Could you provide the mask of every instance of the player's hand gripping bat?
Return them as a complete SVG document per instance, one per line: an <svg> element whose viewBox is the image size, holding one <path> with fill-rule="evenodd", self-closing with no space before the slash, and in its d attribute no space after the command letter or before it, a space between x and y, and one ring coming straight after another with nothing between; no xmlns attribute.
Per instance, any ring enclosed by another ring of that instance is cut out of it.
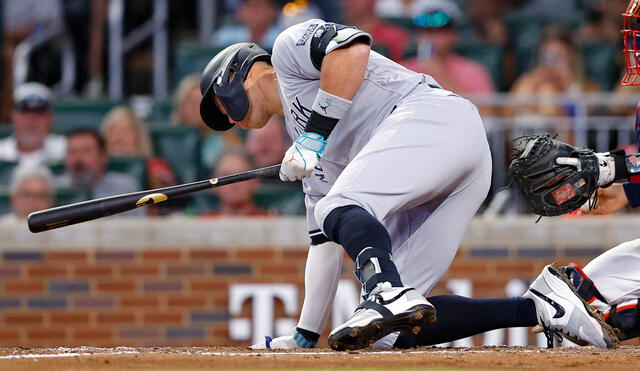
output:
<svg viewBox="0 0 640 371"><path fill-rule="evenodd" d="M31 213L28 217L28 226L31 232L35 233L58 228L120 213L140 207L165 201L180 196L207 189L252 179L274 176L278 175L280 165L273 165L236 174L174 186L113 196L76 203Z"/></svg>

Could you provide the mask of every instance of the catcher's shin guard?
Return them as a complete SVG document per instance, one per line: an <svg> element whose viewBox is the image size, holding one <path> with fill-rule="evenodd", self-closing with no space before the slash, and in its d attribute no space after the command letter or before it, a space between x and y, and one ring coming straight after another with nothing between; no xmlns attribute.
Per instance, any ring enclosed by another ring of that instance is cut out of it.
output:
<svg viewBox="0 0 640 371"><path fill-rule="evenodd" d="M606 322L613 327L619 329L618 338L622 341L640 336L640 298L633 304L619 306L617 305L612 306L610 311L605 316Z"/></svg>
<svg viewBox="0 0 640 371"><path fill-rule="evenodd" d="M573 285L577 293L582 299L588 303L592 303L596 299L604 303L608 302L598 290L594 283L582 270L578 264L572 262L566 266L560 267L560 271L566 276Z"/></svg>

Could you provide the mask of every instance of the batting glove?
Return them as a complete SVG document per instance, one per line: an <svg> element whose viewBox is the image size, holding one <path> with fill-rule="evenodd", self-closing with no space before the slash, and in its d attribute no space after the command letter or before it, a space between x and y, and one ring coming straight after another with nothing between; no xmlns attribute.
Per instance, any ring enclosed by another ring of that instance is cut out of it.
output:
<svg viewBox="0 0 640 371"><path fill-rule="evenodd" d="M310 177L318 162L321 158L327 142L320 134L309 132L303 132L287 151L282 162L279 174L280 179L284 181L292 181L301 180L304 178Z"/></svg>
<svg viewBox="0 0 640 371"><path fill-rule="evenodd" d="M292 335L286 335L274 338L272 338L269 336L265 336L265 340L261 342L254 344L248 348L256 350L267 349L286 349L309 348L316 348L316 342L310 341L308 340L302 335L295 330L294 329Z"/></svg>

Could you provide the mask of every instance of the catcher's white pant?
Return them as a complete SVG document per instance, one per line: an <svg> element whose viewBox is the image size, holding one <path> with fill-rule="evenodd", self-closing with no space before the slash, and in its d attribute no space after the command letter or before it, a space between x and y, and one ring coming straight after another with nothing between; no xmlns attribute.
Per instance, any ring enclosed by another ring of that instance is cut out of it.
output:
<svg viewBox="0 0 640 371"><path fill-rule="evenodd" d="M488 192L491 174L491 156L483 125L476 107L465 99L445 90L419 86L414 92L402 100L391 114L381 123L365 146L341 172L325 197L316 202L314 214L317 224L321 229L327 215L335 208L348 205L361 206L385 225L391 237L394 259L404 284L415 288L425 296L445 273L454 257L467 227Z"/></svg>
<svg viewBox="0 0 640 371"><path fill-rule="evenodd" d="M635 239L616 246L597 257L587 264L583 269L586 274L595 284L599 291L607 301L609 305L616 305L623 306L627 304L636 304L639 297L640 299L640 239ZM595 306L603 312L608 312L609 306L605 304L597 300L591 304Z"/></svg>

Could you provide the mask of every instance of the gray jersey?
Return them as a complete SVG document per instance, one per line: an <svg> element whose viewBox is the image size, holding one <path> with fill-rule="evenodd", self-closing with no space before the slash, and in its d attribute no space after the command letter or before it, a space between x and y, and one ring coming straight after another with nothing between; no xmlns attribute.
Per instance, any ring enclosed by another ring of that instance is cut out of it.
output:
<svg viewBox="0 0 640 371"><path fill-rule="evenodd" d="M311 178L303 180L305 193L320 196L325 195L343 167L350 162L369 140L373 132L391 112L398 101L426 79L429 83L436 84L431 78L407 69L375 52L371 51L363 82L350 107L331 134L318 169ZM272 56L272 63L276 73L283 105L287 130L294 141L304 130L320 85L320 72L321 58L332 51L357 40L371 43L371 35L355 28L329 23L319 19L312 19L291 27L282 32L275 41ZM334 26L336 33L332 38L323 37Z"/></svg>

